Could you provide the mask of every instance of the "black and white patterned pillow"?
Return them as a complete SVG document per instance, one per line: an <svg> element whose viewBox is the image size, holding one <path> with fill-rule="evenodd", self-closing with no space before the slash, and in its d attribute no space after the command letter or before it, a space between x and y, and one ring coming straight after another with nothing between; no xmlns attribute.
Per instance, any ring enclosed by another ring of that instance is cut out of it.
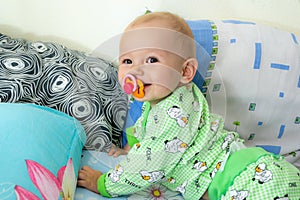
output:
<svg viewBox="0 0 300 200"><path fill-rule="evenodd" d="M79 120L85 129L87 140L84 148L90 150L104 151L108 150L112 142L119 146L121 145L121 135L127 111L127 97L123 92L118 82L117 75L117 70L111 63L106 60L86 54L82 52L70 49L61 45L49 42L33 42L23 39L15 39L0 33L0 102L14 102L33 103L53 108L68 114Z"/></svg>

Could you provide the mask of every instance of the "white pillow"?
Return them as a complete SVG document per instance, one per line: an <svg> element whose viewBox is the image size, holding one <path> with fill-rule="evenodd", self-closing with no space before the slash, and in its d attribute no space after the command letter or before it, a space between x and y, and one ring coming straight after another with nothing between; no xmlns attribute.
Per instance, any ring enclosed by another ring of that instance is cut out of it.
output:
<svg viewBox="0 0 300 200"><path fill-rule="evenodd" d="M236 130L246 142L251 145L261 146L267 150L277 154L294 155L290 157L291 161L299 160L300 154L300 82L300 47L298 42L300 38L292 33L287 32L271 27L265 26L250 22L246 22L231 20L213 21L216 42L214 40L216 57L208 71L206 80L209 80L207 98L209 102L212 112L222 115L225 119L225 127L230 130Z"/></svg>

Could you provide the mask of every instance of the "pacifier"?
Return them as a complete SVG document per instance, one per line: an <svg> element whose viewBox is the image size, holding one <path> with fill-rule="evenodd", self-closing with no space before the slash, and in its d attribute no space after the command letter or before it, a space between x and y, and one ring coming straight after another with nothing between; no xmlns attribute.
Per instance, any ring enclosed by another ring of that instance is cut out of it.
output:
<svg viewBox="0 0 300 200"><path fill-rule="evenodd" d="M142 81L138 79L134 76L132 74L128 74L124 77L123 82L123 90L124 90L126 94L130 95L131 93L134 97L139 98L143 98L145 94L144 89L144 85Z"/></svg>

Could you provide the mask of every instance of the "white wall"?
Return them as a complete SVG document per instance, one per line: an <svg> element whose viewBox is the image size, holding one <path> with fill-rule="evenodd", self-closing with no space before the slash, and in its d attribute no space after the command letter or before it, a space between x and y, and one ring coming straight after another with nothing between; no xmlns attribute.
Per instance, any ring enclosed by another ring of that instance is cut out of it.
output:
<svg viewBox="0 0 300 200"><path fill-rule="evenodd" d="M32 40L52 41L57 42L71 48L86 51L92 51L104 41L113 36L120 33L130 21L144 12L146 7L156 11L169 11L174 12L187 19L238 19L252 21L276 27L300 35L300 0L0 0L0 32L7 34L13 37L20 37Z"/></svg>

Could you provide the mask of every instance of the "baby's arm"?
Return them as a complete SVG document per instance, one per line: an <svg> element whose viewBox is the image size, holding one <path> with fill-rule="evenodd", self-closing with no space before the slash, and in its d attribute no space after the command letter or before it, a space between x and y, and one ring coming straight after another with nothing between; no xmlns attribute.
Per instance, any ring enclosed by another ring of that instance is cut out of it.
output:
<svg viewBox="0 0 300 200"><path fill-rule="evenodd" d="M81 170L79 170L78 177L77 185L81 187L87 188L87 189L99 194L97 183L99 178L102 174L102 172L95 170L87 166L83 166Z"/></svg>
<svg viewBox="0 0 300 200"><path fill-rule="evenodd" d="M109 152L108 153L109 156L119 157L117 156L122 155L127 155L130 149L130 147L128 143L123 147L123 149L120 148L113 144L112 145Z"/></svg>

